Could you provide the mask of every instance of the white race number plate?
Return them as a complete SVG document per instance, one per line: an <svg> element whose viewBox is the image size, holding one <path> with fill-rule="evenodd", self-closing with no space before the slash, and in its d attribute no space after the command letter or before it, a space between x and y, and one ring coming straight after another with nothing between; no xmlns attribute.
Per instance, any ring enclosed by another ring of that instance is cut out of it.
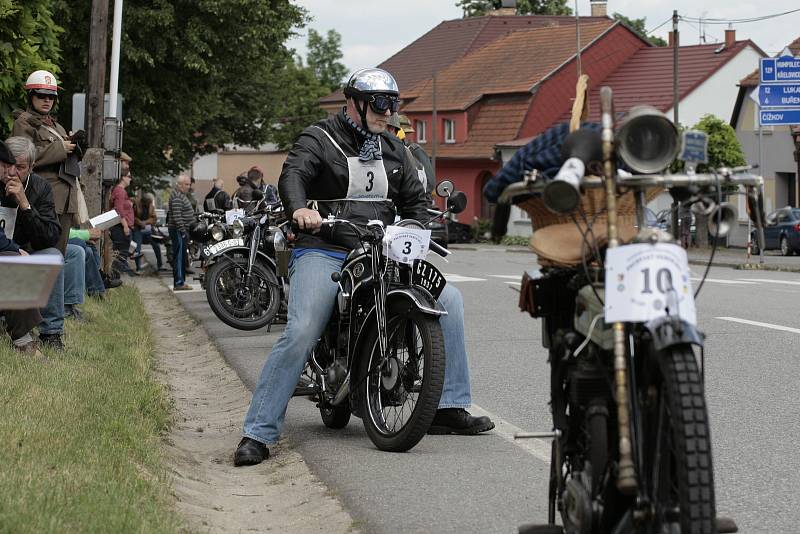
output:
<svg viewBox="0 0 800 534"><path fill-rule="evenodd" d="M213 245L207 246L204 250L204 254L207 256L212 256L224 250L229 248L240 247L244 246L244 240L240 238L235 239L224 240L219 242Z"/></svg>
<svg viewBox="0 0 800 534"><path fill-rule="evenodd" d="M405 227L393 226L387 226L384 238L384 252L389 258L402 263L411 265L415 259L424 259L428 253L430 241L431 231Z"/></svg>
<svg viewBox="0 0 800 534"><path fill-rule="evenodd" d="M635 244L607 249L605 264L605 322L646 322L665 315L677 316L691 324L696 325L696 311L686 251L678 245L665 243L656 244Z"/></svg>

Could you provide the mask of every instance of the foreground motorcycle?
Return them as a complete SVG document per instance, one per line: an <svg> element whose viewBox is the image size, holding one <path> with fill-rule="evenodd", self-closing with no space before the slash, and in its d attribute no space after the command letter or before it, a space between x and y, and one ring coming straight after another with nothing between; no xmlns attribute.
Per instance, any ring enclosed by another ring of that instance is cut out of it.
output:
<svg viewBox="0 0 800 534"><path fill-rule="evenodd" d="M429 234L411 232L425 228L416 220L401 220L386 229L381 221L370 221L366 228L332 216L323 220L323 225L346 225L360 238L361 246L350 253L344 262L341 271L332 273L331 277L339 286L337 304L325 330L311 354L299 386L293 395L311 396L316 399L324 424L331 428L344 428L353 413L362 418L368 436L379 450L398 452L409 450L417 444L427 432L438 406L444 381L445 364L444 341L438 318L447 313L437 300L447 282L436 267L424 260L423 239L431 249L444 257L449 252L431 240ZM449 210L459 213L467 204L463 193L453 192L452 183L443 180L437 187L437 194L446 197Z"/></svg>
<svg viewBox="0 0 800 534"><path fill-rule="evenodd" d="M284 318L288 295L288 278L276 274L277 262L288 262L288 253L285 249L285 237L282 226L287 226L280 203L260 205L254 209L251 216L243 217L232 222L229 230L230 238L205 247L203 254L206 269L202 282L209 305L217 317L231 327L242 330L255 330L270 325L278 319Z"/></svg>
<svg viewBox="0 0 800 534"><path fill-rule="evenodd" d="M737 531L733 521L716 517L711 438L704 388L703 351L704 336L698 329L686 253L666 230L645 226L644 210L647 199L666 187L678 203L709 215L710 232L724 236L736 219L731 205L721 202L722 191L745 187L750 214L763 237L763 178L725 168L706 174L658 174L673 161L679 149L678 132L670 120L652 107L632 110L615 136L610 88L601 89L602 133L579 130L566 139L561 152L566 162L554 180L531 177L507 187L499 201L519 204L535 216L537 202L562 218L555 224L537 228L530 244L538 254L541 270L523 275L519 307L542 320L542 341L549 353L553 432L517 434L518 438L552 439L548 524L520 526L520 532L544 534L587 534L591 533L706 534ZM617 156L638 175L616 172ZM585 176L587 168L599 176Z"/></svg>

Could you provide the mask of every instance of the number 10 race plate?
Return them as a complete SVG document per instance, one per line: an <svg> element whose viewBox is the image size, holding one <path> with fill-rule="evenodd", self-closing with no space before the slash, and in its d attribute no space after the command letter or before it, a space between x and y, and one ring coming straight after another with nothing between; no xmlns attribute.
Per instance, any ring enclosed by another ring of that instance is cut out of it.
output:
<svg viewBox="0 0 800 534"><path fill-rule="evenodd" d="M436 267L424 260L418 260L414 263L412 272L411 283L427 290L434 298L438 299L446 284L446 280L440 271Z"/></svg>
<svg viewBox="0 0 800 534"><path fill-rule="evenodd" d="M692 324L696 324L696 312L686 251L678 245L665 243L656 244L635 244L607 249L605 264L605 322L646 322L665 315L677 316Z"/></svg>

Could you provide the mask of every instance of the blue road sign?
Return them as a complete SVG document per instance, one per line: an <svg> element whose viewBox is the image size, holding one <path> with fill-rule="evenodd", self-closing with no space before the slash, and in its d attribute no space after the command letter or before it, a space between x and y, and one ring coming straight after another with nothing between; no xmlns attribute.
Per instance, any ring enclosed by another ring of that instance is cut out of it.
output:
<svg viewBox="0 0 800 534"><path fill-rule="evenodd" d="M758 100L759 106L763 108L774 107L800 107L800 83L794 84L761 84L758 88Z"/></svg>
<svg viewBox="0 0 800 534"><path fill-rule="evenodd" d="M761 126L790 125L800 125L800 108L795 109L761 109L759 113L760 119Z"/></svg>
<svg viewBox="0 0 800 534"><path fill-rule="evenodd" d="M682 137L681 152L680 159L688 163L694 164L701 163L707 163L707 155L708 137L705 132L699 131L688 130L683 132Z"/></svg>
<svg viewBox="0 0 800 534"><path fill-rule="evenodd" d="M776 58L761 58L760 63L760 79L761 83L800 82L800 57L783 56Z"/></svg>

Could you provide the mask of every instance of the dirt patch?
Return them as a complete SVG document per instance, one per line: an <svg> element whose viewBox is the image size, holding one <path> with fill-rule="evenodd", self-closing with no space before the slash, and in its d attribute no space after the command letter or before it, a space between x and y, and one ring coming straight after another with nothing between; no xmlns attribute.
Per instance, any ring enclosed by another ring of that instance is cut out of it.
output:
<svg viewBox="0 0 800 534"><path fill-rule="evenodd" d="M174 405L174 423L165 442L167 465L172 475L172 485L178 509L186 519L190 531L207 532L275 532L291 534L324 532L333 534L358 532L352 519L330 492L309 470L301 456L282 441L274 450L275 457L257 466L236 469L232 462L233 452L240 438L241 426L251 395L211 342L203 328L191 319L168 289L155 278L141 277L134 282L139 289L155 335L159 372L170 389Z"/></svg>

